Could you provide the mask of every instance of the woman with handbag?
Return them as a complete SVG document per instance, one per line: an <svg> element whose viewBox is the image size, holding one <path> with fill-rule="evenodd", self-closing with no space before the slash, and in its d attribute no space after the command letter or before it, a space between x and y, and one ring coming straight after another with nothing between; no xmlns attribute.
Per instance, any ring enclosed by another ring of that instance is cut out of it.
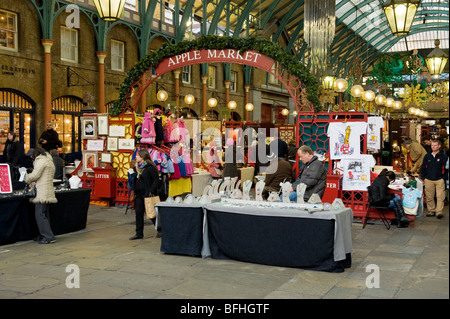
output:
<svg viewBox="0 0 450 319"><path fill-rule="evenodd" d="M31 156L34 161L34 167L32 172L26 176L26 183L28 184L35 183L36 189L36 196L29 201L35 204L35 216L40 235L36 240L41 244L47 244L55 242L55 237L50 226L49 213L49 204L58 202L54 191L53 180L55 169L52 156L47 151L40 147L36 147Z"/></svg>
<svg viewBox="0 0 450 319"><path fill-rule="evenodd" d="M140 149L136 154L136 163L135 167L136 173L134 186L133 188L135 196L135 200L136 228L136 232L135 236L131 237L130 240L141 239L143 238L144 221L144 214L146 213L145 204L145 197L156 196L157 192L159 176L158 170L156 166L150 158L150 155L148 151L144 149ZM153 225L155 224L156 218L152 218Z"/></svg>

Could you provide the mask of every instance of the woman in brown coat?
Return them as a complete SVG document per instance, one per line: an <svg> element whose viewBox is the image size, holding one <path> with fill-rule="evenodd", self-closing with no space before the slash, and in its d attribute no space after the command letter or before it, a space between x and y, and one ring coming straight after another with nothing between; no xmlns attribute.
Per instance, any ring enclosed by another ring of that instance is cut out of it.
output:
<svg viewBox="0 0 450 319"><path fill-rule="evenodd" d="M58 202L57 201L54 190L53 180L55 169L52 157L49 153L42 148L39 147L35 148L31 157L34 159L34 167L32 172L26 176L26 183L29 184L35 183L36 187L36 197L29 200L35 204L35 216L40 235L36 240L41 244L48 244L56 241L50 225L49 214L49 204Z"/></svg>

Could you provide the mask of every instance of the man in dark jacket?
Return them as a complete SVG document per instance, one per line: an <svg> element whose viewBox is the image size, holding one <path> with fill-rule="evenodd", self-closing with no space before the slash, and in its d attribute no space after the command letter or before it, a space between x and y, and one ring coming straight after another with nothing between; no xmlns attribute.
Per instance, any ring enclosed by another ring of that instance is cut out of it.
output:
<svg viewBox="0 0 450 319"><path fill-rule="evenodd" d="M311 148L308 146L302 145L298 150L299 159L301 160L304 165L301 167L299 175L296 181L293 183L291 192L289 196L291 201L297 201L297 196L296 189L298 184L302 183L306 185L306 189L304 195L304 201L307 202L312 194L316 193L322 198L326 188L327 171L323 163L319 161L317 156L315 156Z"/></svg>
<svg viewBox="0 0 450 319"><path fill-rule="evenodd" d="M421 168L421 173L424 180L425 192L428 212L427 215L428 217L436 215L439 219L443 217L443 212L445 196L445 182L444 177L448 178L449 175L445 176L446 172L445 167L448 157L441 149L442 148L442 144L440 140L433 140L431 144L432 152L425 155ZM436 197L436 203L435 200L435 195Z"/></svg>
<svg viewBox="0 0 450 319"><path fill-rule="evenodd" d="M47 126L47 130L42 133L39 142L44 149L49 152L53 149L57 149L58 148L59 140L58 133L53 129L53 125L51 121L48 121L46 125Z"/></svg>

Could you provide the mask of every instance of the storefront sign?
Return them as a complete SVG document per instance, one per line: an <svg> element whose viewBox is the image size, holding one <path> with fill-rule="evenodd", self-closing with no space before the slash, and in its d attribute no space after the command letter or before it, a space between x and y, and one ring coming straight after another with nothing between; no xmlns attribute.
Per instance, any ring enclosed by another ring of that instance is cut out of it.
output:
<svg viewBox="0 0 450 319"><path fill-rule="evenodd" d="M212 49L206 50L194 50L177 55L163 60L158 66L156 70L156 74L160 75L172 70L178 69L188 65L204 63L215 63L219 62L226 63L233 63L249 65L262 69L269 72L274 63L272 59L255 51L250 50L241 54L239 50L231 49L224 49L220 50Z"/></svg>
<svg viewBox="0 0 450 319"><path fill-rule="evenodd" d="M3 75L15 75L15 73L35 74L37 70L25 68L15 66L1 65L1 71Z"/></svg>

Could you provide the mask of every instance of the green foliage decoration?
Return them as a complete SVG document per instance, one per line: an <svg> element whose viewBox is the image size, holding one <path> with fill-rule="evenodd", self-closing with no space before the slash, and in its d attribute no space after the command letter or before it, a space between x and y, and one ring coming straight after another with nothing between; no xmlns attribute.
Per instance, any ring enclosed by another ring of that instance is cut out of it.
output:
<svg viewBox="0 0 450 319"><path fill-rule="evenodd" d="M150 53L137 62L127 75L120 87L119 97L114 103L108 111L111 115L116 116L120 114L125 101L128 97L132 85L140 79L141 75L152 67L155 68L165 59L174 56L193 50L212 49L234 49L239 50L241 54L249 50L253 50L269 57L281 64L284 69L290 74L298 78L306 89L307 94L307 98L313 105L316 112L321 111L321 106L318 97L318 91L319 83L315 76L310 73L306 66L301 63L296 57L285 52L280 46L268 40L252 38L245 39L229 37L221 37L210 35L206 35L191 41L184 40L174 44L165 44L159 49Z"/></svg>

